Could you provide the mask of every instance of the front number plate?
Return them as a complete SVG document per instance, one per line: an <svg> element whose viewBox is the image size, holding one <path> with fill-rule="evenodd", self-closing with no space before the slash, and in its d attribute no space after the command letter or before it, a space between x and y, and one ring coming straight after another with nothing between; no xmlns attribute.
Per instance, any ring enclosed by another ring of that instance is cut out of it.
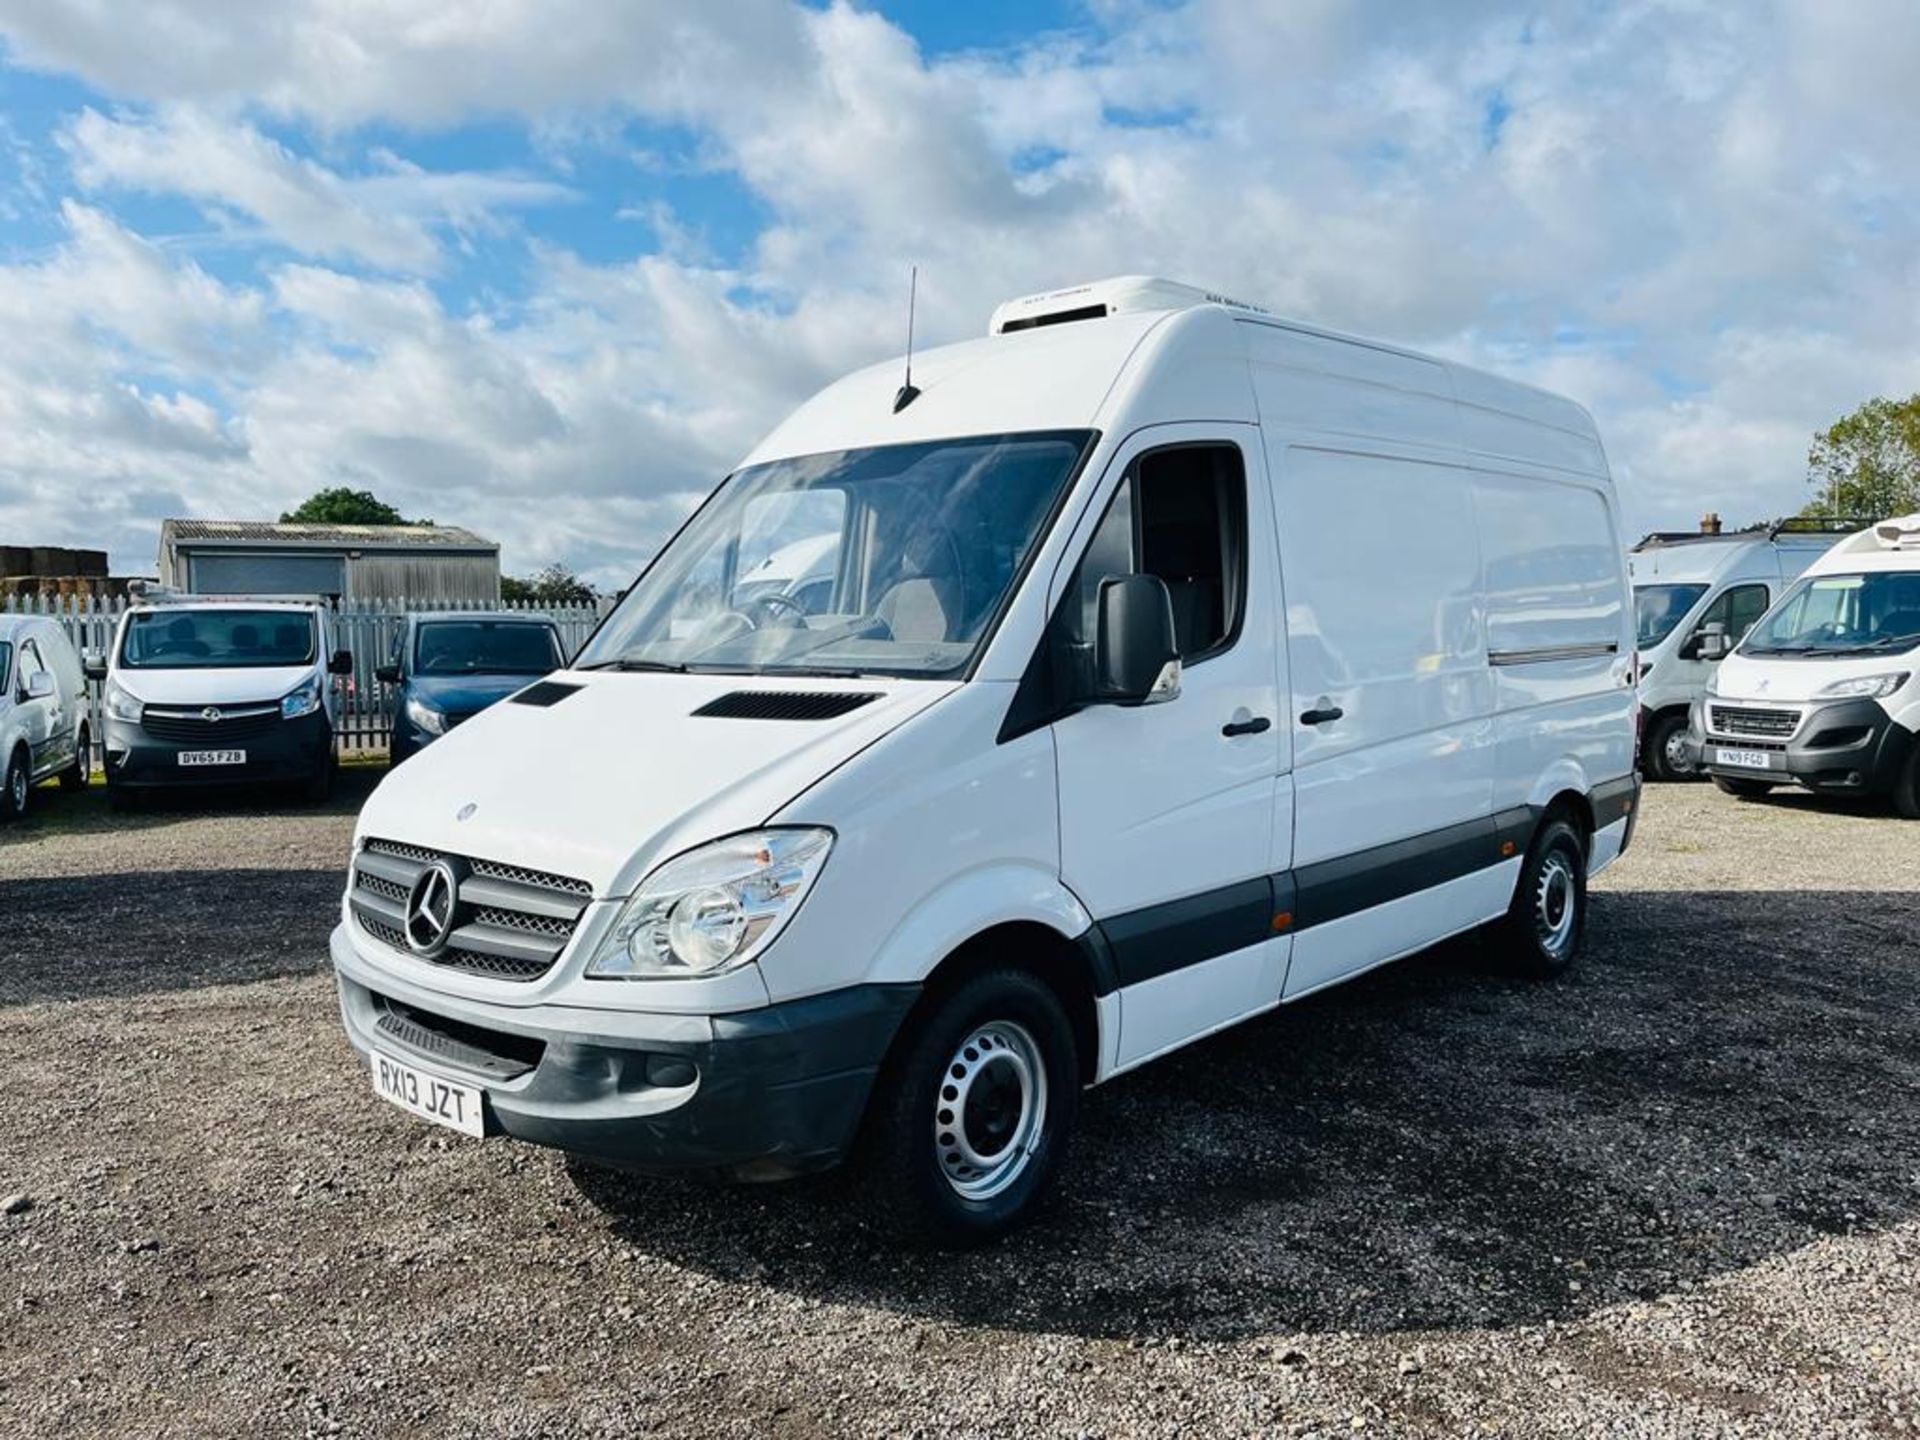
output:
<svg viewBox="0 0 1920 1440"><path fill-rule="evenodd" d="M374 1091L380 1096L422 1118L477 1138L484 1134L480 1090L438 1078L407 1064L376 1052L372 1057L371 1070Z"/></svg>
<svg viewBox="0 0 1920 1440"><path fill-rule="evenodd" d="M238 749L186 751L178 752L178 763L183 766L213 766L242 765L246 763L247 751Z"/></svg>
<svg viewBox="0 0 1920 1440"><path fill-rule="evenodd" d="M1725 766L1759 770L1767 770L1773 767L1772 753L1765 751L1716 747L1715 762Z"/></svg>

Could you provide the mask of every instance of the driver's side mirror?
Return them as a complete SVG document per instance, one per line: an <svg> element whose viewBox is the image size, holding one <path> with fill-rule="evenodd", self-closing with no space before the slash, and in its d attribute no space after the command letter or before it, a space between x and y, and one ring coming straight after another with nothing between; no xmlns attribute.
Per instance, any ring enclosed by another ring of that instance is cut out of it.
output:
<svg viewBox="0 0 1920 1440"><path fill-rule="evenodd" d="M389 685L396 685L400 683L402 678L400 665L394 663L378 665L375 670L376 679L382 683Z"/></svg>
<svg viewBox="0 0 1920 1440"><path fill-rule="evenodd" d="M43 699L52 696L55 692L55 683L52 675L44 670L34 673L27 681L27 696L29 700Z"/></svg>
<svg viewBox="0 0 1920 1440"><path fill-rule="evenodd" d="M1165 582L1155 575L1134 575L1103 579L1098 595L1093 666L1094 700L1124 705L1154 704L1172 700L1180 693L1181 669L1171 599Z"/></svg>
<svg viewBox="0 0 1920 1440"><path fill-rule="evenodd" d="M330 674L338 676L347 676L353 673L353 661L351 653L345 649L341 649L334 652L328 662L327 669Z"/></svg>
<svg viewBox="0 0 1920 1440"><path fill-rule="evenodd" d="M103 682L107 677L108 669L106 657L101 651L90 650L85 653L83 660L83 672L86 679L96 682Z"/></svg>
<svg viewBox="0 0 1920 1440"><path fill-rule="evenodd" d="M1689 658L1697 658L1711 662L1716 662L1724 658L1733 649L1733 642L1724 623L1716 621L1705 624L1689 641L1691 652Z"/></svg>

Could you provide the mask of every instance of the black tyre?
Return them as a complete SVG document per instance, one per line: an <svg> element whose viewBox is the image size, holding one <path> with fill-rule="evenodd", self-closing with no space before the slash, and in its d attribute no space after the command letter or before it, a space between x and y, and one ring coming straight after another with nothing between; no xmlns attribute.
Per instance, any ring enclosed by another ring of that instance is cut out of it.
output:
<svg viewBox="0 0 1920 1440"><path fill-rule="evenodd" d="M90 735L86 726L81 725L77 738L77 752L72 764L60 773L59 782L63 791L74 792L84 790L89 782L91 771Z"/></svg>
<svg viewBox="0 0 1920 1440"><path fill-rule="evenodd" d="M1691 781L1700 778L1700 770L1685 742L1689 727L1688 715L1682 712L1661 715L1652 722L1642 738L1642 770L1647 779L1660 782Z"/></svg>
<svg viewBox="0 0 1920 1440"><path fill-rule="evenodd" d="M1552 978L1570 967L1583 940L1587 910L1587 852L1583 835L1568 819L1556 818L1548 821L1537 833L1525 859L1507 917L1498 925L1497 944L1504 958L1520 973L1539 978Z"/></svg>
<svg viewBox="0 0 1920 1440"><path fill-rule="evenodd" d="M1770 782L1720 776L1712 776L1714 785L1725 794L1746 799L1762 797L1770 793L1776 787Z"/></svg>
<svg viewBox="0 0 1920 1440"><path fill-rule="evenodd" d="M336 777L337 765L332 739L329 733L322 762L315 774L303 784L302 795L306 801L317 804L326 802L331 796Z"/></svg>
<svg viewBox="0 0 1920 1440"><path fill-rule="evenodd" d="M8 757L4 772L0 777L0 820L14 820L26 812L31 784L31 772L29 754L24 746L17 746Z"/></svg>
<svg viewBox="0 0 1920 1440"><path fill-rule="evenodd" d="M1914 744L1895 784L1893 798L1896 809L1900 815L1908 819L1920 819L1920 744Z"/></svg>
<svg viewBox="0 0 1920 1440"><path fill-rule="evenodd" d="M1044 982L1022 970L1000 968L969 979L912 1018L876 1092L868 1139L876 1199L887 1223L907 1240L960 1249L995 1239L1032 1217L1064 1158L1078 1102L1079 1070L1073 1026L1058 998Z"/></svg>

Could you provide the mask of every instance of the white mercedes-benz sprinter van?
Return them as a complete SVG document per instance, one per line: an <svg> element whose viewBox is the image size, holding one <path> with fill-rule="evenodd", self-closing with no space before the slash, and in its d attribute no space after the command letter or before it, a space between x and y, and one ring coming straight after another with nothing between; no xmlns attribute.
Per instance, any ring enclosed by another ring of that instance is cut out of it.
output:
<svg viewBox="0 0 1920 1440"><path fill-rule="evenodd" d="M1828 550L1730 652L1731 638L1718 631L1706 636L1708 655L1726 655L1703 699L1695 704L1691 738L1706 770L1724 791L1753 798L1785 782L1834 795L1891 795L1902 814L1920 819L1920 814L1920 569L1920 513L1873 525Z"/></svg>
<svg viewBox="0 0 1920 1440"><path fill-rule="evenodd" d="M1704 694L1716 664L1702 654L1706 636L1717 629L1735 644L1792 581L1837 542L1867 522L1795 517L1739 532L1658 532L1647 536L1628 554L1629 574L1635 600L1642 714L1641 763L1646 778L1663 781L1699 778L1695 751L1687 736L1693 703Z"/></svg>
<svg viewBox="0 0 1920 1440"><path fill-rule="evenodd" d="M572 665L485 712L385 779L362 811L333 956L346 1029L384 1097L473 1136L504 1133L632 1169L704 1169L768 1178L835 1162L861 1137L889 1215L949 1244L984 1239L1027 1215L1061 1162L1081 1090L1224 1027L1489 922L1524 967L1549 975L1570 963L1582 936L1587 880L1627 845L1636 797L1632 628L1613 487L1591 418L1570 401L1399 350L1295 325L1182 285L1127 278L1007 303L980 340L861 371L819 393L763 442L666 545ZM809 537L829 537L831 592L801 605L780 585L741 592L741 579Z"/></svg>

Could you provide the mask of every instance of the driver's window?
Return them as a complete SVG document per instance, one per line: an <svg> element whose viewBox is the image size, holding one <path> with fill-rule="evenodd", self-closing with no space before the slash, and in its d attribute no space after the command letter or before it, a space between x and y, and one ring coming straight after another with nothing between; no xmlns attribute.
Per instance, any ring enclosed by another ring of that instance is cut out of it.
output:
<svg viewBox="0 0 1920 1440"><path fill-rule="evenodd" d="M1717 623L1724 625L1730 646L1736 644L1765 612L1770 601L1766 585L1751 584L1732 587L1717 597L1709 606L1695 632L1696 638L1704 633L1707 625Z"/></svg>
<svg viewBox="0 0 1920 1440"><path fill-rule="evenodd" d="M44 671L45 667L35 642L28 640L23 643L17 679L17 697L23 701L29 697L33 678Z"/></svg>

